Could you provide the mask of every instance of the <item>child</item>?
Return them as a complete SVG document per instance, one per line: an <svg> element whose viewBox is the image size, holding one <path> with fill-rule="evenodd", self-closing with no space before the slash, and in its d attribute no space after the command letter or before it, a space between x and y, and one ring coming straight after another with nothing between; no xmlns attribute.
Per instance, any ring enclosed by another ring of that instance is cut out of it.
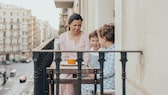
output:
<svg viewBox="0 0 168 95"><path fill-rule="evenodd" d="M104 82L104 89L115 89L115 66L114 61L115 63L114 57L115 59L114 52L106 52L105 54L105 58L103 71L104 77L103 84ZM115 46L114 45L114 24L106 24L97 31L100 44L101 44L101 47L103 47L103 50L110 51L114 50ZM82 85L82 95L93 95L93 93L92 93L94 90L94 85L92 84L85 84L87 85ZM100 87L100 86L99 84L97 89L101 88ZM93 78L93 76L89 76L92 78ZM100 77L99 75L98 78Z"/></svg>
<svg viewBox="0 0 168 95"><path fill-rule="evenodd" d="M100 45L97 33L97 30L94 31L89 34L89 38L91 49L89 50L93 51L96 51L100 49ZM92 52L90 54L90 62L93 67L98 67L99 66L98 57L98 53Z"/></svg>

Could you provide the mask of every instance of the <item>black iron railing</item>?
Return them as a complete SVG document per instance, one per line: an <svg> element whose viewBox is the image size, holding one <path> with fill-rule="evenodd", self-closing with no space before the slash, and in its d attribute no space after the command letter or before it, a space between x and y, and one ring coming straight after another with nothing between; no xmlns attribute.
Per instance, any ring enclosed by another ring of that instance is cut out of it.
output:
<svg viewBox="0 0 168 95"><path fill-rule="evenodd" d="M52 89L50 93L50 95L54 95L54 89L53 91L54 84L53 79L49 79L51 80L49 82L47 79L46 68L51 66L50 65L52 64L53 60L54 58L56 63L56 88L59 89L59 76L60 74L59 69L59 65L61 61L61 53L64 52L76 52L78 56L77 61L79 65L78 66L78 95L81 95L81 63L83 59L82 58L82 53L85 52L97 52L95 51L64 51L54 50L54 39L51 39L43 45L33 50L34 69L34 95L49 95L49 83L52 85L50 89ZM100 88L100 95L103 95L103 73L104 53L106 52L110 52L119 53L121 54L121 58L120 60L122 64L122 91L123 91L122 95L126 95L126 85L125 81L126 77L126 72L125 68L126 68L127 57L127 53L138 53L142 54L142 52L140 51L99 51L100 73L100 84L102 84ZM56 90L56 95L59 95L59 90ZM52 76L51 78L54 78L53 77L53 73L54 72L49 72L51 73L50 76ZM55 59L54 57L55 55Z"/></svg>

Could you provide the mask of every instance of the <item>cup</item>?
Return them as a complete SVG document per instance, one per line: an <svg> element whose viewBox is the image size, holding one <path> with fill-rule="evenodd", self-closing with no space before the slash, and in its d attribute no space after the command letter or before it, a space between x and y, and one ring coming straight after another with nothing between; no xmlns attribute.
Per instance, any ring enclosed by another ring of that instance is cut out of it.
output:
<svg viewBox="0 0 168 95"><path fill-rule="evenodd" d="M68 60L68 64L76 64L76 59L68 59L67 62Z"/></svg>

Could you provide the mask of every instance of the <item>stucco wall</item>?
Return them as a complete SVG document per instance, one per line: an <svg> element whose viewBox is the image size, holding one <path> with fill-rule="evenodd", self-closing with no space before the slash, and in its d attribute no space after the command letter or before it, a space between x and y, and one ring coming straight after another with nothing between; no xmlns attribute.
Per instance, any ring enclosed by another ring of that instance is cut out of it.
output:
<svg viewBox="0 0 168 95"><path fill-rule="evenodd" d="M168 84L167 79L168 81L168 77L167 75L168 71L167 66L168 68L167 59L167 52L168 44L165 43L168 39L168 11L165 10L168 9L168 1L166 0L130 0L124 1L118 0L121 2L116 3L116 6L121 4L120 8L117 8L116 12L117 11L122 11L115 16L117 16L122 17L119 19L115 21L117 22L121 22L116 24L116 26L120 28L121 31L115 31L117 32L121 32L121 33L118 38L120 38L118 42L122 43L120 48L124 50L141 50L143 51L143 55L141 57L137 58L132 54L127 57L131 59L129 59L127 65L127 95L168 95L167 86ZM116 95L121 95L121 92L119 92L121 87L117 84L117 88L118 90ZM117 65L117 72L120 72L121 69ZM117 78L119 81L119 76ZM117 82L120 83L122 82Z"/></svg>
<svg viewBox="0 0 168 95"><path fill-rule="evenodd" d="M97 2L97 7L96 12L97 20L96 18L97 22L97 26L98 28L103 25L105 24L114 22L114 0L99 0L99 2Z"/></svg>
<svg viewBox="0 0 168 95"><path fill-rule="evenodd" d="M81 15L82 15L84 19L83 28L86 32L91 32L96 29L97 29L101 26L107 23L115 22L114 21L114 0L81 0Z"/></svg>

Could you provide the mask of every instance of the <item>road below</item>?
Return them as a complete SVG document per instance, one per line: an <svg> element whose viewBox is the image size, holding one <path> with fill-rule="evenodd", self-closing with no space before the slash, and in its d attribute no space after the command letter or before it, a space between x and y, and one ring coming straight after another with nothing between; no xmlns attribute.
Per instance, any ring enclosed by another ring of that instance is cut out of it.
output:
<svg viewBox="0 0 168 95"><path fill-rule="evenodd" d="M34 86L33 73L34 67L32 66L34 66L33 62L29 63L13 63L9 65L4 65L0 64L0 69L4 69L3 68L7 69L7 73L9 77L9 75L9 73L11 69L16 69L16 76L12 77L10 77L8 78L7 83L3 86L0 85L0 95L33 95ZM27 81L23 83L20 83L19 81L19 77L21 76L25 76L27 77Z"/></svg>

